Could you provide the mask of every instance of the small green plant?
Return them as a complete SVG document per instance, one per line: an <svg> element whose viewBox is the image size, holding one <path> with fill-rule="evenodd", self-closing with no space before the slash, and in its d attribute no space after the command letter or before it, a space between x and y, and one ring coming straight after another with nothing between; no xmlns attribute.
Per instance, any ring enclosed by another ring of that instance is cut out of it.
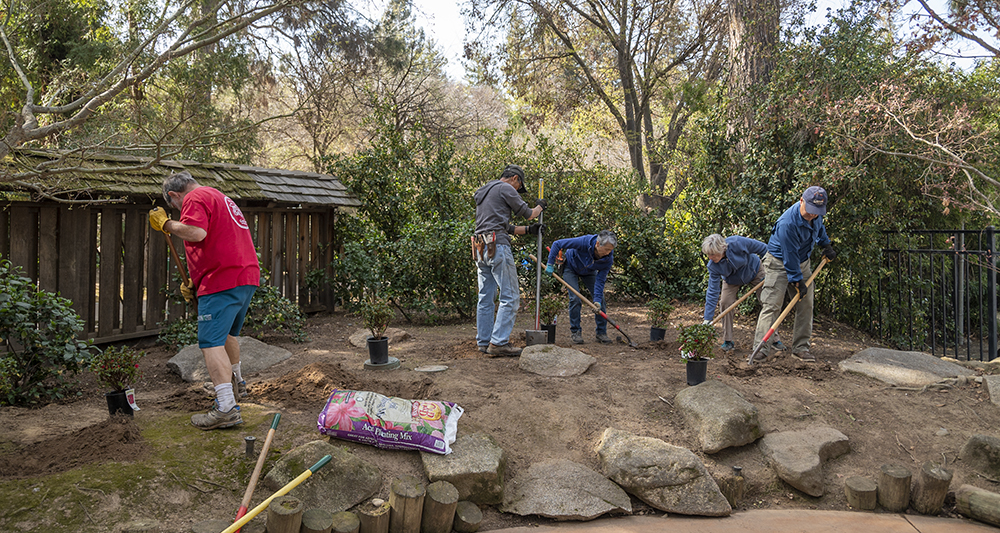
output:
<svg viewBox="0 0 1000 533"><path fill-rule="evenodd" d="M686 362L694 360L709 359L713 357L714 342L716 337L715 327L710 324L696 324L689 326L678 326L678 341L680 345L681 359Z"/></svg>
<svg viewBox="0 0 1000 533"><path fill-rule="evenodd" d="M72 307L72 303L67 299L37 288L31 279L22 275L22 268L13 266L8 260L0 260L0 342L4 346L0 352L0 405L30 405L53 399L63 398L70 388L66 380L67 373L75 374L84 368L91 355L92 343L88 340L78 340L77 336L83 331L83 323Z"/></svg>
<svg viewBox="0 0 1000 533"><path fill-rule="evenodd" d="M95 373L98 381L101 385L113 391L122 391L134 385L142 375L139 366L139 362L146 352L122 345L109 347L99 352L91 359L90 370Z"/></svg>
<svg viewBox="0 0 1000 533"><path fill-rule="evenodd" d="M540 319L542 325L551 324L553 323L557 314L565 308L565 301L559 294L549 294L542 297L540 301Z"/></svg>
<svg viewBox="0 0 1000 533"><path fill-rule="evenodd" d="M651 321L651 327L664 328L667 324L669 317L675 308L668 299L658 298L647 301L647 318Z"/></svg>
<svg viewBox="0 0 1000 533"><path fill-rule="evenodd" d="M372 338L377 339L382 338L394 315L394 310L388 301L375 293L369 292L362 301L360 308L360 314L365 326L372 333Z"/></svg>

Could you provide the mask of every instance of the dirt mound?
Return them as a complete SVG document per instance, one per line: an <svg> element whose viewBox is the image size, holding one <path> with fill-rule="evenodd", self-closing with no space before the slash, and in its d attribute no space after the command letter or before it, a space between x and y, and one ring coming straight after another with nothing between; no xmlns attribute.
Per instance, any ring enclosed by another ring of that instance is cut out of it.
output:
<svg viewBox="0 0 1000 533"><path fill-rule="evenodd" d="M48 439L44 441L21 447L9 454L0 455L0 478L13 479L33 477L66 471L87 464L109 461L122 462L131 462L142 458L147 453L147 446L141 435L138 427L130 416L113 416L102 422L79 431Z"/></svg>
<svg viewBox="0 0 1000 533"><path fill-rule="evenodd" d="M395 379L380 379L379 371L371 371L361 376L344 369L341 363L316 362L308 365L295 372L274 379L249 384L248 389L253 401L284 406L291 409L311 409L325 404L333 389L362 390L377 392L384 395L409 399L420 399L430 397L433 391L434 383L426 378L414 381Z"/></svg>

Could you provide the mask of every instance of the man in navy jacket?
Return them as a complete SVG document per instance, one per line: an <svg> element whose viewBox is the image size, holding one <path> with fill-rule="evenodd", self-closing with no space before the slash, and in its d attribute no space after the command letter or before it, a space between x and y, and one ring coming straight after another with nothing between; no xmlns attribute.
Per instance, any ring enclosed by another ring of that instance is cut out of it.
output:
<svg viewBox="0 0 1000 533"><path fill-rule="evenodd" d="M766 255L767 245L761 241L740 236L732 236L724 238L719 234L711 234L705 238L702 244L702 251L709 259L707 266L709 278L706 294L704 313L704 324L710 324L718 308L720 312L728 308L736 301L740 288L744 285L755 286L763 280L765 273L762 267L762 258ZM721 348L724 352L733 350L735 346L733 339L733 311L722 318L724 336ZM775 333L772 343L776 350L784 350L784 346ZM756 295L759 299L761 291L759 289Z"/></svg>
<svg viewBox="0 0 1000 533"><path fill-rule="evenodd" d="M555 240L551 246L546 268L547 273L554 272L556 260L563 251L565 269L562 277L571 286L579 292L581 280L593 297L593 303L606 313L604 298L604 290L607 277L614 263L614 249L618 243L614 234L609 230L603 230L598 234ZM580 344L584 343L580 321L582 301L572 291L569 296L569 312L571 336L574 343ZM607 320L596 313L596 339L605 344L614 342L607 336Z"/></svg>
<svg viewBox="0 0 1000 533"><path fill-rule="evenodd" d="M815 357L809 352L813 317L814 286L806 287L806 282L812 274L810 256L815 245L819 245L828 259L833 260L836 256L824 226L823 217L826 213L828 200L826 191L822 187L812 186L805 191L798 202L789 207L779 218L773 228L767 247L768 255L764 260L765 282L761 296L762 310L759 316L755 334L755 346L761 341L782 311L782 306L786 291L789 296L802 295L795 308L792 344L792 355L805 362L815 362ZM771 353L765 345L758 360L766 359Z"/></svg>

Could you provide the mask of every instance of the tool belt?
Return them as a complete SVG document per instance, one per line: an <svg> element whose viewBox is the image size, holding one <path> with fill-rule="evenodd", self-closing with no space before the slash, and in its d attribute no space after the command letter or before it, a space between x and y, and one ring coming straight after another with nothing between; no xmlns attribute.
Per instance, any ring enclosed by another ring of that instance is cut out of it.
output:
<svg viewBox="0 0 1000 533"><path fill-rule="evenodd" d="M492 259L495 255L496 247L496 232L489 232L471 236L472 256L474 261L480 262L488 259Z"/></svg>

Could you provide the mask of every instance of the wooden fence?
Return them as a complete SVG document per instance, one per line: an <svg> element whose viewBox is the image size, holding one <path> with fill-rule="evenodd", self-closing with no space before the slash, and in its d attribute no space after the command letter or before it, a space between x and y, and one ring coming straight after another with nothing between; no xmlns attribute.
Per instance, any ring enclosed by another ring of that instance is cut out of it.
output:
<svg viewBox="0 0 1000 533"><path fill-rule="evenodd" d="M24 274L36 282L40 289L58 293L69 300L83 321L86 336L100 343L158 334L163 320L185 314L185 305L172 302L167 293L177 294L177 275L163 234L150 229L147 214L152 205L138 204L90 207L43 203L14 202L0 207L0 256L23 268ZM328 275L333 253L329 245L336 210L241 206L250 227L264 268L271 272L270 284L279 288L282 294L307 311L333 309L332 296L328 290L317 292L306 288L305 279L312 270L323 269ZM174 236L175 248L183 256L183 243Z"/></svg>

